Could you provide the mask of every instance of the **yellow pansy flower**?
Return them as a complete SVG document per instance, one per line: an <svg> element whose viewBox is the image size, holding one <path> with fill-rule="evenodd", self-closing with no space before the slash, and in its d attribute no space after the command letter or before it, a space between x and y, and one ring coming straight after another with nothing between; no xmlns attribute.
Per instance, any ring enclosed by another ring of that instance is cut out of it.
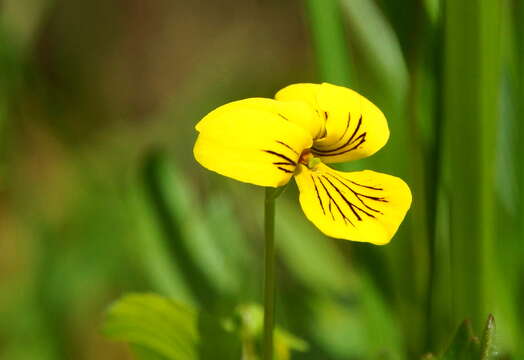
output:
<svg viewBox="0 0 524 360"><path fill-rule="evenodd" d="M326 83L318 84L293 84L279 91L274 99L252 98L229 103L216 109L204 117L195 127L199 133L194 149L195 159L207 169L240 181L267 187L279 187L288 183L293 176L300 191L299 201L306 217L325 234L332 237L381 245L389 242L397 230L411 204L411 192L406 183L400 178L368 170L353 172L342 172L331 169L325 163L343 162L360 159L372 155L385 145L389 137L389 131L384 114L366 98L350 89Z"/></svg>

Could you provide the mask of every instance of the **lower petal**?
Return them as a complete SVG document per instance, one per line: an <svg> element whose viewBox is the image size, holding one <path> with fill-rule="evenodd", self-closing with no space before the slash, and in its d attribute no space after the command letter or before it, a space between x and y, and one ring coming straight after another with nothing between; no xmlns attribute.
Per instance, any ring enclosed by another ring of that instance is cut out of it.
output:
<svg viewBox="0 0 524 360"><path fill-rule="evenodd" d="M300 191L300 204L307 218L325 234L331 237L361 242L367 242L378 245L387 244L396 232L410 206L412 199L410 189L404 181L397 177L368 170L356 172L340 172L332 169L321 163L311 169L301 165L295 178Z"/></svg>

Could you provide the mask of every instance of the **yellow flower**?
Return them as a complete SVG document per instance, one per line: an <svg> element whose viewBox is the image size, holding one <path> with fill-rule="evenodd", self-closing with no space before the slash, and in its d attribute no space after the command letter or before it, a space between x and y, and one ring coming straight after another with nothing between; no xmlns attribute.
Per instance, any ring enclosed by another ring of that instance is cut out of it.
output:
<svg viewBox="0 0 524 360"><path fill-rule="evenodd" d="M343 162L360 159L372 155L385 145L390 135L385 116L375 105L358 93L347 88L324 83L320 84L293 84L279 91L274 99L254 98L237 101L221 106L204 117L195 127L199 133L194 149L194 156L199 163L208 169L240 181L268 187L278 187L286 184L294 177L300 192L299 200L306 217L325 234L332 237L381 245L389 242L397 230L411 204L411 192L406 183L399 178L368 170L353 172L342 172L331 169L325 163Z"/></svg>

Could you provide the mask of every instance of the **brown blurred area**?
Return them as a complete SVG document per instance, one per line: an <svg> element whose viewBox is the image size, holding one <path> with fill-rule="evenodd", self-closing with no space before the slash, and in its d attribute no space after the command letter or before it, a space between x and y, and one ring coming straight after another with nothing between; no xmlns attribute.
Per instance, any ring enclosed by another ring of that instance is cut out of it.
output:
<svg viewBox="0 0 524 360"><path fill-rule="evenodd" d="M73 149L94 167L113 168L116 155L119 167L149 144L161 142L175 150L181 162L192 161L188 146L194 137L193 125L208 109L225 101L243 97L269 95L283 84L302 78L311 66L311 56L299 1L260 1L136 1L55 1L41 6L41 13L31 41L25 49L27 71L14 98L10 126L16 136L11 152L11 161L26 172L15 178L38 180L33 189L61 180L52 178L61 170L51 168L68 161L46 161L47 157L59 159ZM27 176L36 171L39 177Z"/></svg>
<svg viewBox="0 0 524 360"><path fill-rule="evenodd" d="M129 279L121 279L123 271L133 271L135 257L114 257L123 241L133 235L125 215L127 205L122 199L121 188L128 179L136 175L138 161L151 146L162 146L168 149L177 163L195 176L191 149L195 134L192 126L212 107L234 99L253 96L269 96L282 85L311 77L313 57L305 24L303 5L300 1L174 1L116 0L112 1L30 0L6 0L0 6L6 66L0 69L4 82L6 118L1 139L0 208L0 314L4 314L0 329L0 345L5 342L6 354L17 359L25 339L12 340L23 335L33 337L29 345L40 351L39 341L50 353L39 358L58 358L55 353L61 351L64 358L87 359L130 359L125 347L109 343L98 334L101 314L106 305L123 289L140 286L141 274L127 274ZM6 328L23 313L29 320ZM102 236L85 228L96 222ZM81 271L77 266L93 274L84 276L70 273ZM78 265L77 259L85 259L85 264ZM57 259L66 264L54 266Z"/></svg>
<svg viewBox="0 0 524 360"><path fill-rule="evenodd" d="M92 114L92 120L83 125L100 129L100 125L109 125L106 116L117 121L122 119L139 122L163 112L169 107L194 103L217 88L225 92L248 75L253 84L266 84L266 91L282 81L280 77L288 75L290 69L302 69L310 57L306 45L303 21L298 15L302 12L298 1L281 2L277 1L194 1L190 2L168 1L125 1L103 2L57 1L48 11L36 40L34 55L38 67L50 87L46 95L60 99L68 108L87 107L86 115ZM81 123L63 120L64 123Z"/></svg>

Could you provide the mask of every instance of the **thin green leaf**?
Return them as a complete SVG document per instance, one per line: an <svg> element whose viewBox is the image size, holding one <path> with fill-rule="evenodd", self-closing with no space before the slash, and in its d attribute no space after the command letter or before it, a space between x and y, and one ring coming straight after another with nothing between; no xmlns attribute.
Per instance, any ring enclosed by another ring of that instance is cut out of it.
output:
<svg viewBox="0 0 524 360"><path fill-rule="evenodd" d="M179 264L172 260L168 245L165 241L164 235L159 229L157 225L156 212L149 206L149 200L139 186L134 185L130 190L128 205L135 215L137 236L136 247L140 249L140 254L139 259L151 290L153 290L167 296L175 296L185 303L194 304L196 300L192 293L190 285L186 278L184 278Z"/></svg>
<svg viewBox="0 0 524 360"><path fill-rule="evenodd" d="M494 317L491 313L487 320L484 330L481 342L481 360L490 360L495 358L494 342L495 336L496 326Z"/></svg>
<svg viewBox="0 0 524 360"><path fill-rule="evenodd" d="M146 160L145 179L152 205L156 211L159 224L164 232L167 246L171 248L174 260L187 277L192 279L190 283L196 299L200 301L202 305L208 305L209 294L217 293L222 295L234 293L239 282L236 271L229 266L227 260L221 251L217 240L214 236L201 209L195 206L194 192L185 179L183 175L162 151L153 151Z"/></svg>
<svg viewBox="0 0 524 360"><path fill-rule="evenodd" d="M246 234L242 230L234 208L231 199L222 193L210 195L207 201L204 211L206 222L220 253L224 256L225 266L235 270L231 273L235 278L235 284L237 284L237 288L243 290L235 293L248 293L246 285L256 286L254 277L258 276L250 271L255 260L253 252L249 245Z"/></svg>

